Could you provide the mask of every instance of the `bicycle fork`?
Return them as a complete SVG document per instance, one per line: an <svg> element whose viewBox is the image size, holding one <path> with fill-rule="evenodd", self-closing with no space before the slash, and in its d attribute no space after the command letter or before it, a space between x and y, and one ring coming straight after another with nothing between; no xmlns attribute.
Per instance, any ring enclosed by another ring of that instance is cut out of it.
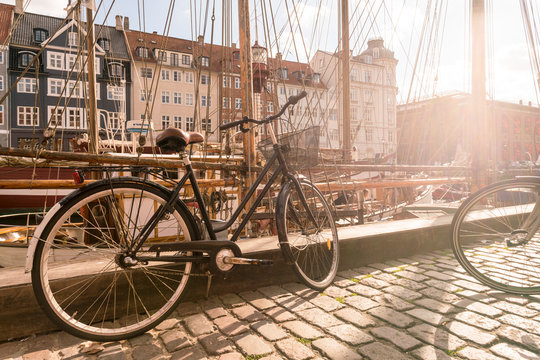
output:
<svg viewBox="0 0 540 360"><path fill-rule="evenodd" d="M530 213L525 220L521 229L517 229L511 232L509 237L505 238L505 242L508 247L515 247L526 244L531 240L536 233L540 227L540 197L539 195L533 209Z"/></svg>

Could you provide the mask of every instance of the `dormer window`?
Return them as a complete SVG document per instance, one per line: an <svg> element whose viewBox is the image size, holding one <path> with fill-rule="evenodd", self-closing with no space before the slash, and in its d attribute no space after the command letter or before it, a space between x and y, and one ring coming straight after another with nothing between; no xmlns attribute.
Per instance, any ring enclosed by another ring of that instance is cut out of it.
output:
<svg viewBox="0 0 540 360"><path fill-rule="evenodd" d="M79 43L78 40L78 35L77 33L72 31L68 33L68 45L72 47L77 47Z"/></svg>
<svg viewBox="0 0 540 360"><path fill-rule="evenodd" d="M149 56L149 49L146 47L137 47L135 52L138 57L144 58L148 58Z"/></svg>
<svg viewBox="0 0 540 360"><path fill-rule="evenodd" d="M109 52L110 50L110 44L111 44L109 39L105 38L102 38L98 39L98 44L105 52Z"/></svg>
<svg viewBox="0 0 540 360"><path fill-rule="evenodd" d="M206 67L210 66L209 65L209 57L203 56L201 58L201 66Z"/></svg>
<svg viewBox="0 0 540 360"><path fill-rule="evenodd" d="M281 71L281 78L284 79L288 79L288 69L286 68L282 68Z"/></svg>
<svg viewBox="0 0 540 360"><path fill-rule="evenodd" d="M40 44L46 40L48 36L48 32L46 30L37 28L33 30L34 40L34 42Z"/></svg>
<svg viewBox="0 0 540 360"><path fill-rule="evenodd" d="M374 48L373 51L373 58L377 59L378 57L379 59L379 48Z"/></svg>
<svg viewBox="0 0 540 360"><path fill-rule="evenodd" d="M234 51L233 54L233 60L240 60L240 52L238 51Z"/></svg>
<svg viewBox="0 0 540 360"><path fill-rule="evenodd" d="M18 67L22 68L26 68L28 65L32 64L33 60L34 60L35 54L28 52L22 52L24 53L19 53L18 58Z"/></svg>
<svg viewBox="0 0 540 360"><path fill-rule="evenodd" d="M313 76L313 83L315 84L319 84L320 82L320 74L318 73L314 73Z"/></svg>

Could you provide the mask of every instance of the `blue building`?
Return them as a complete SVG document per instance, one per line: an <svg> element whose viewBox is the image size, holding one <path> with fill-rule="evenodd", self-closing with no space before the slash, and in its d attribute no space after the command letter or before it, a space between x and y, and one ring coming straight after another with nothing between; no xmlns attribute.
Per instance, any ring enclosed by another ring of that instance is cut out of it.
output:
<svg viewBox="0 0 540 360"><path fill-rule="evenodd" d="M80 23L74 19L65 19L30 13L21 14L16 12L13 23L18 23L13 32L9 46L9 65L8 69L9 87L16 84L9 98L10 116L10 147L33 148L39 144L51 150L73 150L76 138L85 138L88 126L88 83L86 33L86 23ZM130 119L131 79L130 59L121 25L115 27L95 25L95 49L96 93L101 140L120 139L126 120Z"/></svg>

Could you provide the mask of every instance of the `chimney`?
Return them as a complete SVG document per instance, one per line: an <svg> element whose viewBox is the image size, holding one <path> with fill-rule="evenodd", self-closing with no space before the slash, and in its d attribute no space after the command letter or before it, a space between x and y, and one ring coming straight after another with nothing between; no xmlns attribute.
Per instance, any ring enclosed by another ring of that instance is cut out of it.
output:
<svg viewBox="0 0 540 360"><path fill-rule="evenodd" d="M532 106L532 101L528 101L528 106Z"/></svg>
<svg viewBox="0 0 540 360"><path fill-rule="evenodd" d="M115 25L116 30L121 31L122 29L122 18L123 20L122 16L118 15L116 15L116 27Z"/></svg>
<svg viewBox="0 0 540 360"><path fill-rule="evenodd" d="M282 55L279 51L277 54L276 52L276 59L279 63L282 59Z"/></svg>
<svg viewBox="0 0 540 360"><path fill-rule="evenodd" d="M24 0L16 0L15 8L14 10L16 14L22 14L24 11Z"/></svg>
<svg viewBox="0 0 540 360"><path fill-rule="evenodd" d="M129 17L125 16L124 19L124 31L128 31L130 30Z"/></svg>
<svg viewBox="0 0 540 360"><path fill-rule="evenodd" d="M204 43L204 37L203 35L199 35L197 39L197 40L199 44L199 45L203 45Z"/></svg>
<svg viewBox="0 0 540 360"><path fill-rule="evenodd" d="M523 105L523 101L521 98L519 101L520 106L521 105Z"/></svg>
<svg viewBox="0 0 540 360"><path fill-rule="evenodd" d="M233 42L231 45L232 45L232 49L236 49L236 46L237 44Z"/></svg>

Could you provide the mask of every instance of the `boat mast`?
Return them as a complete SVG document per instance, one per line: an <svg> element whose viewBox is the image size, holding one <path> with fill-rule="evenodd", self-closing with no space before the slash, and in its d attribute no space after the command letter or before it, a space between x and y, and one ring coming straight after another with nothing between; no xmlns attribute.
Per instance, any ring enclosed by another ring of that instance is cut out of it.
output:
<svg viewBox="0 0 540 360"><path fill-rule="evenodd" d="M241 74L240 78L241 82L242 106L242 116L253 118L254 114L253 101L252 59L250 33L249 0L238 0L239 24L240 55L241 65ZM243 142L244 154L247 166L253 166L256 164L255 153L255 144L254 131L251 125L245 125L250 127L250 131L243 134ZM247 185L248 187L251 183L250 178Z"/></svg>
<svg viewBox="0 0 540 360"><path fill-rule="evenodd" d="M341 41L342 45L341 58L342 92L342 115L343 119L342 136L343 142L344 160L347 162L351 160L351 140L350 117L350 65L349 26L348 0L341 0Z"/></svg>
<svg viewBox="0 0 540 360"><path fill-rule="evenodd" d="M88 116L89 152L94 154L98 154L99 142L99 122L97 109L96 88L95 59L95 47L94 45L95 41L93 11L94 6L92 1L84 1L86 8L87 38L87 44L88 58L87 62L88 74Z"/></svg>
<svg viewBox="0 0 540 360"><path fill-rule="evenodd" d="M488 184L488 164L490 156L489 141L495 141L492 137L491 127L487 120L486 111L486 82L485 49L485 0L473 0L472 5L472 65L471 69L472 75L472 103L471 124L472 128L471 135L469 139L472 152L472 179L473 189L478 189Z"/></svg>

